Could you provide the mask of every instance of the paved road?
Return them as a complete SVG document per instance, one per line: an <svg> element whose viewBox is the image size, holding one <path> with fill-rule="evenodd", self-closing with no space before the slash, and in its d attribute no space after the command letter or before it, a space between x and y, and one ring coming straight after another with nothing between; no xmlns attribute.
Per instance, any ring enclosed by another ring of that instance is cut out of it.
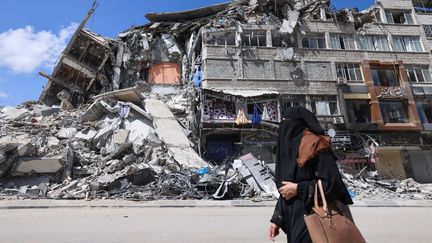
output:
<svg viewBox="0 0 432 243"><path fill-rule="evenodd" d="M234 243L240 243L269 242L266 237L268 220L273 208L230 208L125 208L121 209L103 208L61 209L42 209L0 210L0 242L24 242L39 243L60 242L64 243L73 242L156 242L185 242L189 243L202 242L209 243L213 242ZM432 242L432 232L430 225L432 214L432 208L365 208L353 208L353 213L360 228L369 242L382 243L386 242L397 243L405 243L410 242L421 243ZM282 235L276 242L287 242Z"/></svg>

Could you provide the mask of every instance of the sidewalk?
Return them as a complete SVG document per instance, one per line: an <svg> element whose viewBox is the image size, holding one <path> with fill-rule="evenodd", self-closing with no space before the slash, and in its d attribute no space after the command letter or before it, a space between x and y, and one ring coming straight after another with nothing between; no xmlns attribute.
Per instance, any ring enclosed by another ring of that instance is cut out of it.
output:
<svg viewBox="0 0 432 243"><path fill-rule="evenodd" d="M218 207L272 207L275 205L275 201L261 201L257 202L250 200L237 200L223 201L201 200L164 200L156 201L138 202L118 200L95 200L91 201L77 200L2 200L0 203L0 209L33 209L56 208L165 208L178 208L182 207L197 208L209 207L213 208ZM356 201L352 207L432 207L432 200L412 200L410 201Z"/></svg>

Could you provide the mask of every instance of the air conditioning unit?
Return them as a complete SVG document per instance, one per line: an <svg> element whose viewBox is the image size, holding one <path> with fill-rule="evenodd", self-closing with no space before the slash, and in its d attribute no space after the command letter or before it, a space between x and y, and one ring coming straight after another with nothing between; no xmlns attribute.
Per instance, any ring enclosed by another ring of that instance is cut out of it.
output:
<svg viewBox="0 0 432 243"><path fill-rule="evenodd" d="M347 84L347 79L342 77L343 78L339 77L337 79L337 83L340 84Z"/></svg>
<svg viewBox="0 0 432 243"><path fill-rule="evenodd" d="M333 119L333 123L336 124L344 124L345 122L344 123L344 119L341 115L341 117L334 117Z"/></svg>

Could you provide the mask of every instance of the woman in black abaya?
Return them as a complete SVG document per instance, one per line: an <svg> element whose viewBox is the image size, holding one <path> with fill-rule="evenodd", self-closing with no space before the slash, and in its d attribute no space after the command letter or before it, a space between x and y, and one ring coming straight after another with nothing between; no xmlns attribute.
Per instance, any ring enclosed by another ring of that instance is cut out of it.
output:
<svg viewBox="0 0 432 243"><path fill-rule="evenodd" d="M321 152L315 157L311 159L302 167L297 166L297 157L303 133L306 129L318 135L324 135L324 131L321 127L315 115L306 109L301 107L291 107L283 114L279 129L278 148L276 170L276 184L281 195L277 202L271 221L271 225L269 231L269 237L272 241L279 233L280 228L287 234L287 239L289 243L312 243L311 239L304 221L304 215L310 213L313 203L314 186L320 178L322 181L327 201L332 202L339 201L346 205L352 204L352 201L342 179L336 164L336 158L332 151L325 151Z"/></svg>

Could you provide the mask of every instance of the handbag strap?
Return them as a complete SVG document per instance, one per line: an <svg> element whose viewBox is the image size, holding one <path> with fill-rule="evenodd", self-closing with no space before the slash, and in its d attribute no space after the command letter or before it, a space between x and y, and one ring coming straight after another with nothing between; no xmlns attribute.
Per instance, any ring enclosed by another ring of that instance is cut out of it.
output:
<svg viewBox="0 0 432 243"><path fill-rule="evenodd" d="M314 201L314 207L317 208L319 207L318 202L318 190L319 188L320 195L323 203L323 207L326 212L328 209L328 207L327 200L326 200L323 188L322 182L321 180L317 180L319 181L315 184Z"/></svg>

